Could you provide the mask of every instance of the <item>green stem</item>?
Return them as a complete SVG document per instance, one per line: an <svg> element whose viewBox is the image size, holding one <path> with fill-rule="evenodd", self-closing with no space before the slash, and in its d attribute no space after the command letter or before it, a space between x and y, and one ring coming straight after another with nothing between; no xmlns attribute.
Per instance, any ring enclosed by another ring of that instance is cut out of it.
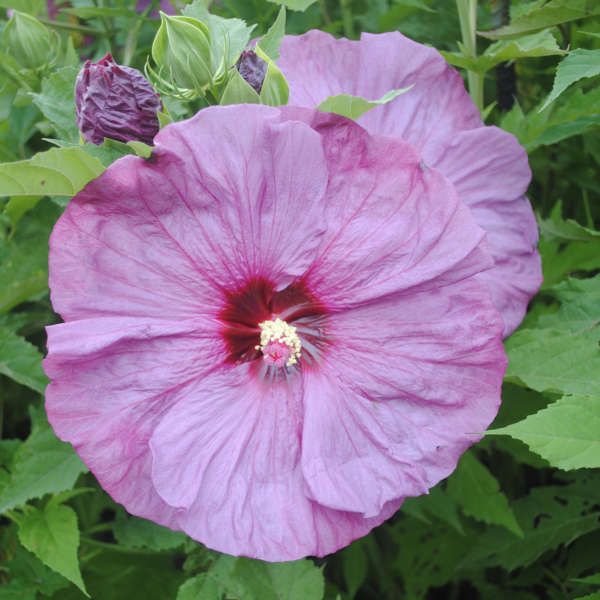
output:
<svg viewBox="0 0 600 600"><path fill-rule="evenodd" d="M588 193L586 189L582 189L583 200L584 208L586 216L587 226L588 228L593 229L594 227L594 221L591 210L589 200ZM1 434L1 429L0 432Z"/></svg>
<svg viewBox="0 0 600 600"><path fill-rule="evenodd" d="M124 50L123 59L123 63L126 67L130 65L137 47L138 34L142 24L149 14L157 5L158 0L153 0L143 12L137 20L133 28L128 35L127 38Z"/></svg>
<svg viewBox="0 0 600 600"><path fill-rule="evenodd" d="M332 21L327 9L326 0L319 0L319 2L324 22L328 25L330 25Z"/></svg>
<svg viewBox="0 0 600 600"><path fill-rule="evenodd" d="M353 15L351 7L351 0L340 0L342 13L344 35L349 39L354 39L355 36L354 31Z"/></svg>
<svg viewBox="0 0 600 600"><path fill-rule="evenodd" d="M472 58L477 57L476 37L477 15L477 0L456 0L459 17L462 38L465 56ZM483 91L484 75L468 71L468 85L470 94L480 113L483 111L484 102Z"/></svg>
<svg viewBox="0 0 600 600"><path fill-rule="evenodd" d="M88 34L99 36L103 36L104 32L98 29L92 27L81 25L58 21L54 21L46 18L41 17L37 17L39 21L49 27L57 29L62 29L71 31L75 31Z"/></svg>
<svg viewBox="0 0 600 600"><path fill-rule="evenodd" d="M115 544L103 542L85 536L81 536L81 542L93 547L120 553L129 554L147 555L166 554L171 552L169 551L164 551L148 550L133 548L128 548Z"/></svg>

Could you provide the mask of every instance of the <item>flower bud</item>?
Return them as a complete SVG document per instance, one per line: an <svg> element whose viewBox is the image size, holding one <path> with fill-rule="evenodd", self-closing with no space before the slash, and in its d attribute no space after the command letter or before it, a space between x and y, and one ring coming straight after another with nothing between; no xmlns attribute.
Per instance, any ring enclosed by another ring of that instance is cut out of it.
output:
<svg viewBox="0 0 600 600"><path fill-rule="evenodd" d="M3 44L8 54L12 56L20 66L26 69L36 69L48 65L54 57L56 48L55 39L51 32L39 21L33 16L15 10L4 30L3 37Z"/></svg>
<svg viewBox="0 0 600 600"><path fill-rule="evenodd" d="M159 69L160 75L170 77L173 85L186 89L200 91L214 81L211 66L210 37L210 31L205 24L194 18L182 16L169 16L161 11L161 24L152 45L152 56Z"/></svg>
<svg viewBox="0 0 600 600"><path fill-rule="evenodd" d="M235 65L236 68L244 80L259 94L260 94L267 70L268 64L263 60L252 50L243 51Z"/></svg>
<svg viewBox="0 0 600 600"><path fill-rule="evenodd" d="M75 97L77 117L77 124L85 140L98 145L102 144L105 137L124 142L135 140L152 145L154 136L160 130L157 112L162 107L160 98L149 82L138 70L125 66L116 65L110 53L96 64L87 61L77 77L75 88Z"/></svg>

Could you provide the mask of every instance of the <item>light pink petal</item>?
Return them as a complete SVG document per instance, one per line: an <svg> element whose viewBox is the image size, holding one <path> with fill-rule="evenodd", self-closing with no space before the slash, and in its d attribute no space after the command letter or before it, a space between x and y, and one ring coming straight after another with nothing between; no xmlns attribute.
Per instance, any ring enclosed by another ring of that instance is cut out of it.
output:
<svg viewBox="0 0 600 600"><path fill-rule="evenodd" d="M285 116L310 119L311 126L321 134L329 171L329 181L324 209L329 228L323 237L315 262L306 274L309 287L322 302L331 309L347 308L401 290L435 287L465 278L490 267L492 263L484 242L484 232L475 223L468 208L457 199L453 186L438 172L423 166L418 155L410 145L398 140L368 135L361 127L341 117L291 109L284 110Z"/></svg>
<svg viewBox="0 0 600 600"><path fill-rule="evenodd" d="M504 336L509 335L521 322L529 300L538 290L542 280L540 255L537 251L538 230L535 218L529 202L524 195L530 181L531 175L525 151L513 136L495 127L482 127L457 134L440 157L435 166L449 177L456 187L459 197L465 200L470 207L476 222L488 232L489 249L495 260L495 267L478 276L489 285L496 306L502 314L505 324Z"/></svg>
<svg viewBox="0 0 600 600"><path fill-rule="evenodd" d="M44 369L52 381L46 390L46 408L50 422L60 438L71 443L108 493L132 513L175 528L175 511L155 493L151 479L151 460L148 441L156 425L165 413L178 399L187 395L193 382L203 377L223 361L225 355L223 342L208 331L206 320L176 321L104 317L51 326L47 330L50 353L44 361Z"/></svg>
<svg viewBox="0 0 600 600"><path fill-rule="evenodd" d="M319 136L305 124L296 122L280 123L280 111L262 106L235 106L201 111L194 119L165 128L156 138L158 147L149 160L129 156L114 163L70 203L51 236L50 278L53 306L66 319L122 314L156 317L167 315L188 318L198 314L211 314L209 308L224 292L251 277L263 276L283 288L312 262L324 228L321 201L328 179Z"/></svg>
<svg viewBox="0 0 600 600"><path fill-rule="evenodd" d="M315 108L329 96L344 93L376 100L392 89L414 87L388 104L375 108L359 118L359 123L373 133L402 137L420 150L428 161L427 148L437 146L440 140L448 141L454 132L479 126L482 122L479 114L464 88L461 76L450 67L436 50L417 43L396 32L375 35L363 33L360 41L337 40L327 33L316 30L300 36L285 36L281 47L278 65L286 76L290 89L290 104Z"/></svg>
<svg viewBox="0 0 600 600"><path fill-rule="evenodd" d="M453 471L461 454L479 439L497 412L506 360L502 346L502 323L483 284L472 280L420 294L401 295L329 317L328 337L333 341L318 368L305 374L305 410L302 449L303 472L312 498L319 503L338 509L356 511L368 516L377 514L386 502L395 497L420 495Z"/></svg>
<svg viewBox="0 0 600 600"><path fill-rule="evenodd" d="M241 365L206 379L188 396L169 410L156 429L150 443L153 456L152 480L163 500L178 510L178 525L190 535L212 548L223 552L259 557L265 560L293 560L308 555L322 555L332 552L367 532L393 513L401 501L391 502L369 520L355 514L336 511L320 506L307 498L300 465L300 451L302 420L302 379L298 376L279 383L257 381L249 365Z"/></svg>
<svg viewBox="0 0 600 600"><path fill-rule="evenodd" d="M492 127L483 127L479 114L466 92L461 78L436 50L416 43L395 32L376 35L363 34L360 42L337 40L321 31L312 31L299 37L285 36L279 63L290 84L290 103L313 108L330 95L348 93L374 99L393 89L415 84L412 89L393 101L370 111L358 119L359 123L372 133L401 138L416 146L428 166L438 169L456 185L459 198L472 208L476 222L489 233L490 250L496 263L494 268L479 276L489 285L493 298L505 321L505 337L520 324L530 298L537 292L541 281L540 259L536 249L537 229L532 211L524 195L530 176L525 153L513 137Z"/></svg>

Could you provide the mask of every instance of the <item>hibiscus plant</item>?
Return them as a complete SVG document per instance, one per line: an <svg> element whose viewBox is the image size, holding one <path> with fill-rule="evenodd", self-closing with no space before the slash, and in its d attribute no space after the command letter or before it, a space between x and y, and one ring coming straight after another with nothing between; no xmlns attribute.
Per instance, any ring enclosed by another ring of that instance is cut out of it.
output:
<svg viewBox="0 0 600 600"><path fill-rule="evenodd" d="M600 598L600 204L600 7L595 0L70 0L2 0L0 12L0 599L268 600Z"/></svg>

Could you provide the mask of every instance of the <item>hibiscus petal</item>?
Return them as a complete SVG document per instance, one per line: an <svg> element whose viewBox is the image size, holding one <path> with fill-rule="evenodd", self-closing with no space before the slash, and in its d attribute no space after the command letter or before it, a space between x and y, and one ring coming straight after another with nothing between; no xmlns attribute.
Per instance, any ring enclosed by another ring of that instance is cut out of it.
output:
<svg viewBox="0 0 600 600"><path fill-rule="evenodd" d="M151 462L148 441L156 424L179 397L187 394L194 380L201 378L223 360L225 354L223 342L207 331L207 322L200 320L174 322L159 320L104 317L100 319L83 320L47 327L49 354L44 361L44 369L52 380L46 391L46 408L50 422L60 438L71 443L107 492L134 514L174 527L175 511L156 494L152 485L150 472Z"/></svg>
<svg viewBox="0 0 600 600"><path fill-rule="evenodd" d="M156 489L163 499L178 510L178 525L189 535L222 552L260 557L265 560L293 560L311 554L323 555L332 552L368 531L395 512L401 501L390 502L371 519L322 507L306 498L300 463L300 451L302 419L302 381L300 376L275 385L256 380L249 365L242 365L208 378L192 394L171 408L155 430L150 443L153 456L152 478Z"/></svg>
<svg viewBox="0 0 600 600"><path fill-rule="evenodd" d="M475 221L489 233L490 250L495 260L495 266L479 276L489 285L493 298L505 321L505 336L509 335L521 322L529 300L538 290L541 280L541 263L536 249L537 229L532 211L524 195L530 176L525 153L513 137L492 127L483 127L479 114L466 92L461 78L435 49L418 44L396 32L375 35L363 34L360 42L337 40L321 31L312 31L299 37L287 36L283 40L279 65L290 84L290 103L313 108L330 95L347 93L375 99L392 89L413 85L412 89L388 104L376 108L359 117L358 122L372 133L402 138L418 148L427 165L439 170L456 185L459 198L472 208Z"/></svg>
<svg viewBox="0 0 600 600"><path fill-rule="evenodd" d="M337 40L327 33L315 30L298 37L285 36L282 43L278 65L286 77L290 88L290 104L315 108L329 96L344 93L376 100L391 90L414 86L392 102L369 111L357 121L372 133L402 137L421 151L429 145L439 144L439 140L449 140L454 132L481 125L481 118L465 90L460 75L452 69L435 49L416 43L396 31L375 35L363 33L360 42Z"/></svg>
<svg viewBox="0 0 600 600"><path fill-rule="evenodd" d="M388 500L402 496L415 496L425 492L452 472L465 449L478 440L495 415L499 404L499 393L506 364L501 341L502 324L484 285L472 280L422 294L402 295L330 316L328 335L333 341L318 369L305 373L305 408L302 453L303 473L312 498L323 505L342 510L360 511L366 516L377 514Z"/></svg>
<svg viewBox="0 0 600 600"><path fill-rule="evenodd" d="M493 264L484 241L484 231L476 225L468 208L457 199L454 188L440 173L421 164L419 156L409 144L389 138L370 136L364 129L342 117L327 115L317 116L313 113L291 108L283 111L289 117L309 119L312 127L322 136L329 172L329 181L325 204L325 215L329 228L323 237L317 258L307 274L307 281L311 290L332 310L348 307L409 288L421 290L460 280L488 268Z"/></svg>
<svg viewBox="0 0 600 600"><path fill-rule="evenodd" d="M280 112L264 106L237 106L226 109L201 111L193 120L175 124L157 134L158 147L149 160L129 156L116 162L74 198L59 221L51 237L50 278L53 306L66 319L115 314L138 316L190 318L198 314L215 314L210 309L226 288L234 288L250 276L267 278L283 288L302 272L313 259L324 228L321 200L327 184L327 173L319 135L301 122L280 123Z"/></svg>
<svg viewBox="0 0 600 600"><path fill-rule="evenodd" d="M203 233L202 239L218 240L218 247L198 244L192 251L210 272L214 269L214 279L233 288L254 276L277 282L280 289L301 275L312 261L326 227L323 221L323 197L327 186L328 176L320 136L307 125L297 121L285 121L278 109L252 104L203 109L194 118L162 130L155 140L159 147L164 146L184 159L187 173L192 175L194 193L197 197L195 214L177 223L177 234L188 239L195 239L186 229L190 217L196 217L192 225ZM215 254L222 260L221 267L214 266Z"/></svg>
<svg viewBox="0 0 600 600"><path fill-rule="evenodd" d="M528 301L538 290L542 280L540 256L537 251L538 233L536 221L528 199L524 196L531 178L531 173L527 162L526 153L513 136L495 127L484 127L458 133L447 147L435 165L437 169L446 174L456 187L458 194L469 206L477 223L488 232L489 249L495 260L495 268L478 276L489 285L495 305L501 311L505 324L504 336L508 336L519 324L524 316Z"/></svg>

